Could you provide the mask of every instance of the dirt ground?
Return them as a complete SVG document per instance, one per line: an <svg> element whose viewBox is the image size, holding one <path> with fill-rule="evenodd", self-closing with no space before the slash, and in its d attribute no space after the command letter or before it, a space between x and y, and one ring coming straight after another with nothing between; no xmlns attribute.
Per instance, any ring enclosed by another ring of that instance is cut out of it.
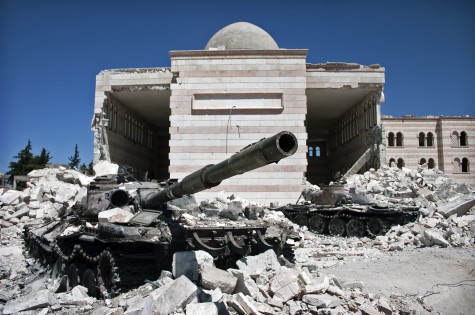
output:
<svg viewBox="0 0 475 315"><path fill-rule="evenodd" d="M345 281L363 281L365 291L387 296L397 300L409 299L415 302L408 307L414 308L415 314L440 314L455 315L462 314L466 315L475 314L475 248L444 248L432 247L430 248L420 248L388 253L388 255L368 261L348 261L343 264L328 268L326 272L334 274L338 279Z"/></svg>

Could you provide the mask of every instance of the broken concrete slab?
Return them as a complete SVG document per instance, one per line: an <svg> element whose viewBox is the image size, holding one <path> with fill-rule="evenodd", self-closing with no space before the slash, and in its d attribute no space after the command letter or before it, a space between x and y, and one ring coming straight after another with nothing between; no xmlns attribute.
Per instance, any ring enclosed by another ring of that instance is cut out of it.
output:
<svg viewBox="0 0 475 315"><path fill-rule="evenodd" d="M437 212L441 213L447 218L454 214L456 214L459 216L465 215L475 204L475 195L471 194L469 195L462 195L455 199L448 202L438 202L437 207Z"/></svg>
<svg viewBox="0 0 475 315"><path fill-rule="evenodd" d="M207 302L205 303L191 303L186 306L186 315L200 315L204 314L209 315L226 315L230 313L227 309L225 304L221 302L219 303Z"/></svg>
<svg viewBox="0 0 475 315"><path fill-rule="evenodd" d="M306 294L325 293L328 288L330 284L329 278L327 276L323 276L315 279L313 279L311 283L305 286L304 290Z"/></svg>
<svg viewBox="0 0 475 315"><path fill-rule="evenodd" d="M177 252L173 254L172 270L173 276L177 278L184 275L192 281L197 283L199 279L200 274L200 270L203 265L209 265L213 266L214 262L213 257L208 253L199 249L198 251L189 251Z"/></svg>
<svg viewBox="0 0 475 315"><path fill-rule="evenodd" d="M211 290L218 288L224 293L229 293L227 294L233 293L238 279L230 273L226 271L222 270L210 265L203 265L201 269L201 284L203 288Z"/></svg>
<svg viewBox="0 0 475 315"><path fill-rule="evenodd" d="M252 314L256 315L260 314L253 302L244 295L241 293L237 293L239 294L233 295L233 299L234 303L239 304L239 305L246 313L247 314Z"/></svg>
<svg viewBox="0 0 475 315"><path fill-rule="evenodd" d="M130 219L135 215L130 212L121 208L115 208L103 211L98 214L98 218L99 222L120 223L127 223L131 220Z"/></svg>
<svg viewBox="0 0 475 315"><path fill-rule="evenodd" d="M233 293L237 293L241 292L245 295L253 296L251 297L256 298L259 294L259 289L257 285L252 278L248 274L241 270L233 269L228 269L228 270L231 274L237 278L237 282Z"/></svg>
<svg viewBox="0 0 475 315"><path fill-rule="evenodd" d="M93 167L96 177L98 177L106 175L114 175L118 174L119 167L118 164L107 162L109 161L101 160L96 163Z"/></svg>
<svg viewBox="0 0 475 315"><path fill-rule="evenodd" d="M439 232L437 229L426 229L419 237L420 242L426 246L430 247L431 246L438 245L442 247L449 247L450 245L448 241L444 239L444 238Z"/></svg>
<svg viewBox="0 0 475 315"><path fill-rule="evenodd" d="M23 192L11 189L7 191L3 193L3 194L0 198L0 205L9 205L19 201L19 199L22 193Z"/></svg>
<svg viewBox="0 0 475 315"><path fill-rule="evenodd" d="M261 254L253 256L244 257L237 261L236 264L238 268L248 274L253 278L257 277L261 274L267 271L278 271L281 267L274 250L269 250Z"/></svg>
<svg viewBox="0 0 475 315"><path fill-rule="evenodd" d="M37 292L33 292L30 296L28 296L15 300L9 300L5 305L3 310L3 314L14 314L23 311L33 310L47 307L53 305L57 303L56 299L50 291L46 290L42 290Z"/></svg>
<svg viewBox="0 0 475 315"><path fill-rule="evenodd" d="M279 271L271 280L270 285L270 289L273 293L275 297L282 299L284 302L289 300L297 296L300 292L300 287L298 281L298 275L292 270L286 267L281 267Z"/></svg>
<svg viewBox="0 0 475 315"><path fill-rule="evenodd" d="M193 283L185 276L181 276L168 286L167 290L162 291L153 302L153 313L160 315L167 315L180 307L182 309L195 298L198 296L199 290L197 286Z"/></svg>
<svg viewBox="0 0 475 315"><path fill-rule="evenodd" d="M326 294L308 294L303 296L302 299L303 302L314 306L326 308L334 308L340 305L342 300L338 298L325 293Z"/></svg>

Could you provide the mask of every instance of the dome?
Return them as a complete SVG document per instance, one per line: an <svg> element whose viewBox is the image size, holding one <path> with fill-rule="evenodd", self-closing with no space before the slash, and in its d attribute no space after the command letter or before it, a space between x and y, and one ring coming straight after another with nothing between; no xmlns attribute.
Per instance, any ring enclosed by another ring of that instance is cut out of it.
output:
<svg viewBox="0 0 475 315"><path fill-rule="evenodd" d="M237 22L227 26L218 31L208 42L205 48L205 50L212 48L218 48L223 45L225 50L240 50L244 49L249 50L275 50L279 49L278 45L268 33L259 27L250 23L244 22Z"/></svg>

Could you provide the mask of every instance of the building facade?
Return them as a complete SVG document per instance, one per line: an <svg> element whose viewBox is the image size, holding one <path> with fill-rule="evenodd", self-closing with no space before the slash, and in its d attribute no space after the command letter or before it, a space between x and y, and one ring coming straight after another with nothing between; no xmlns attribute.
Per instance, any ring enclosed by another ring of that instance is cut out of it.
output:
<svg viewBox="0 0 475 315"><path fill-rule="evenodd" d="M429 168L436 168L443 171L455 180L466 183L475 189L475 172L473 172L471 163L475 162L475 144L473 138L475 134L475 117L462 116L458 117L446 117L442 116L424 117L405 116L398 118L383 116L382 121L384 128L384 138L386 142L386 164L394 163L399 167L416 168L420 165L426 163Z"/></svg>
<svg viewBox="0 0 475 315"><path fill-rule="evenodd" d="M381 124L380 107L384 99L385 69L377 65L364 66L350 63L308 63L307 58L308 49L281 49L267 32L250 23L238 22L225 27L213 35L203 50L170 51L171 67L160 68L103 70L97 75L94 111L92 126L94 133L94 161L104 159L131 167L137 178L161 179L172 178L180 179L205 165L218 163L249 144L284 130L295 133L300 147L294 155L275 164L226 180L219 186L196 195L197 200L214 197L219 190L250 200L261 202L278 201L282 203L296 202L307 181L314 184L327 183L338 172L343 172L352 166L370 146L374 130ZM364 168L380 165L383 158L376 150Z"/></svg>

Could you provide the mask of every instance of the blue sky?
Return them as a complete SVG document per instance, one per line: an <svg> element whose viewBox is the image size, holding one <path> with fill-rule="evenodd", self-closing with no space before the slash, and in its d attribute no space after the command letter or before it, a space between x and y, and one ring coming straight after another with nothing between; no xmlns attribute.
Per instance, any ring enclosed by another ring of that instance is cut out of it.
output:
<svg viewBox="0 0 475 315"><path fill-rule="evenodd" d="M332 61L351 62L367 65L379 63L386 68L385 101L382 108L383 114L395 116L410 115L475 115L475 1L444 1L372 1L335 0L315 1L250 1L246 0L232 1L84 0L0 0L0 112L2 132L0 139L0 172L8 172L8 164L30 138L35 155L44 147L52 153L54 163L67 163L77 143L82 161L88 164L92 159L93 142L90 127L94 101L95 77L102 69L170 66L169 50L202 50L211 36L224 26L241 20L253 23L267 31L281 48L309 48L308 62L317 63Z"/></svg>

